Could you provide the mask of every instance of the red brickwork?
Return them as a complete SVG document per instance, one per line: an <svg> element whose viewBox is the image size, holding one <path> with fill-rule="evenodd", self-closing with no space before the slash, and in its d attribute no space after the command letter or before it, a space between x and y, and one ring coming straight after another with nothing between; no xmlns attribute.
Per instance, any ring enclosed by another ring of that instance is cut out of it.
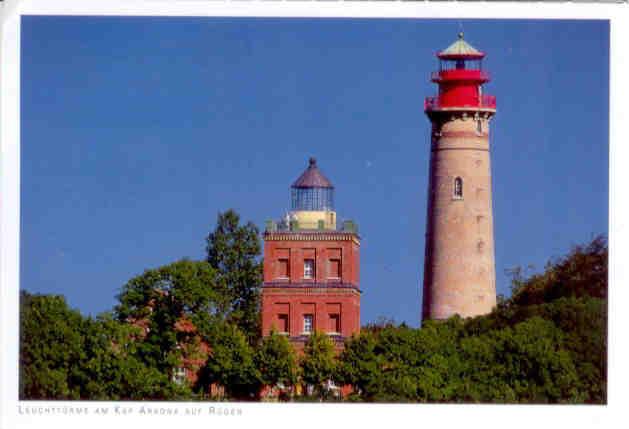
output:
<svg viewBox="0 0 629 429"><path fill-rule="evenodd" d="M262 335L269 335L272 329L286 333L298 352L302 350L308 334L305 330L304 320L308 315L312 315L312 329L330 334L335 341L337 350L342 349L343 339L360 331L359 250L359 239L355 233L332 231L292 231L288 232L269 232L265 233L264 256L264 282L262 290ZM313 260L313 270L310 276L306 265Z"/></svg>

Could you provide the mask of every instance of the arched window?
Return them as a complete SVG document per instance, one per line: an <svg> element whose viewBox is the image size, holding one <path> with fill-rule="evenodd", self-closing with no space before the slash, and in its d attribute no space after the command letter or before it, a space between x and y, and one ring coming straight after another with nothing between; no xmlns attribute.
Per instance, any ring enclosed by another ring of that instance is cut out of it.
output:
<svg viewBox="0 0 629 429"><path fill-rule="evenodd" d="M461 199L463 196L463 183L462 178L458 177L456 177L454 181L454 195L453 193L454 198Z"/></svg>

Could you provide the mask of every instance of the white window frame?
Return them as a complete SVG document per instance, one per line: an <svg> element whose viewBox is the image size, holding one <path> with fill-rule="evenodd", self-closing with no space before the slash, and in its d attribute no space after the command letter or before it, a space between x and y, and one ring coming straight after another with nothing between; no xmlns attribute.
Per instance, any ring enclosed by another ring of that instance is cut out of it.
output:
<svg viewBox="0 0 629 429"><path fill-rule="evenodd" d="M182 385L184 384L187 378L187 371L185 367L177 367L173 369L172 378L172 380L175 384Z"/></svg>
<svg viewBox="0 0 629 429"><path fill-rule="evenodd" d="M315 263L314 259L304 259L304 279L314 279L315 277Z"/></svg>
<svg viewBox="0 0 629 429"><path fill-rule="evenodd" d="M309 335L313 332L314 328L314 315L312 314L304 314L303 319L303 333L307 335Z"/></svg>

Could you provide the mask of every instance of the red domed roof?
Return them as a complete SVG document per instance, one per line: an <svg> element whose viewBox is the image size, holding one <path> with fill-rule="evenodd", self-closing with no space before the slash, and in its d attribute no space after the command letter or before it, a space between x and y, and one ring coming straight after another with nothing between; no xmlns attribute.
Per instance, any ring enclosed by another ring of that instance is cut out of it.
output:
<svg viewBox="0 0 629 429"><path fill-rule="evenodd" d="M292 184L292 188L335 188L332 184L321 172L318 168L316 162L316 158L310 158L308 167L296 181Z"/></svg>

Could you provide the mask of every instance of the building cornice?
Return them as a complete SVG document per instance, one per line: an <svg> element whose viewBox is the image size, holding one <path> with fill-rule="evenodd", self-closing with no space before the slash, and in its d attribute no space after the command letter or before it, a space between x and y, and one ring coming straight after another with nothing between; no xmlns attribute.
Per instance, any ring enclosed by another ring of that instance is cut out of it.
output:
<svg viewBox="0 0 629 429"><path fill-rule="evenodd" d="M263 237L265 241L351 241L360 246L360 238L357 234L352 232L332 231L286 231L284 232L265 232Z"/></svg>
<svg viewBox="0 0 629 429"><path fill-rule="evenodd" d="M299 291L306 294L315 294L335 292L341 293L344 291L354 291L362 295L362 292L357 285L349 283L298 283L276 282L266 282L262 284L262 288L265 292L278 291L281 293Z"/></svg>

